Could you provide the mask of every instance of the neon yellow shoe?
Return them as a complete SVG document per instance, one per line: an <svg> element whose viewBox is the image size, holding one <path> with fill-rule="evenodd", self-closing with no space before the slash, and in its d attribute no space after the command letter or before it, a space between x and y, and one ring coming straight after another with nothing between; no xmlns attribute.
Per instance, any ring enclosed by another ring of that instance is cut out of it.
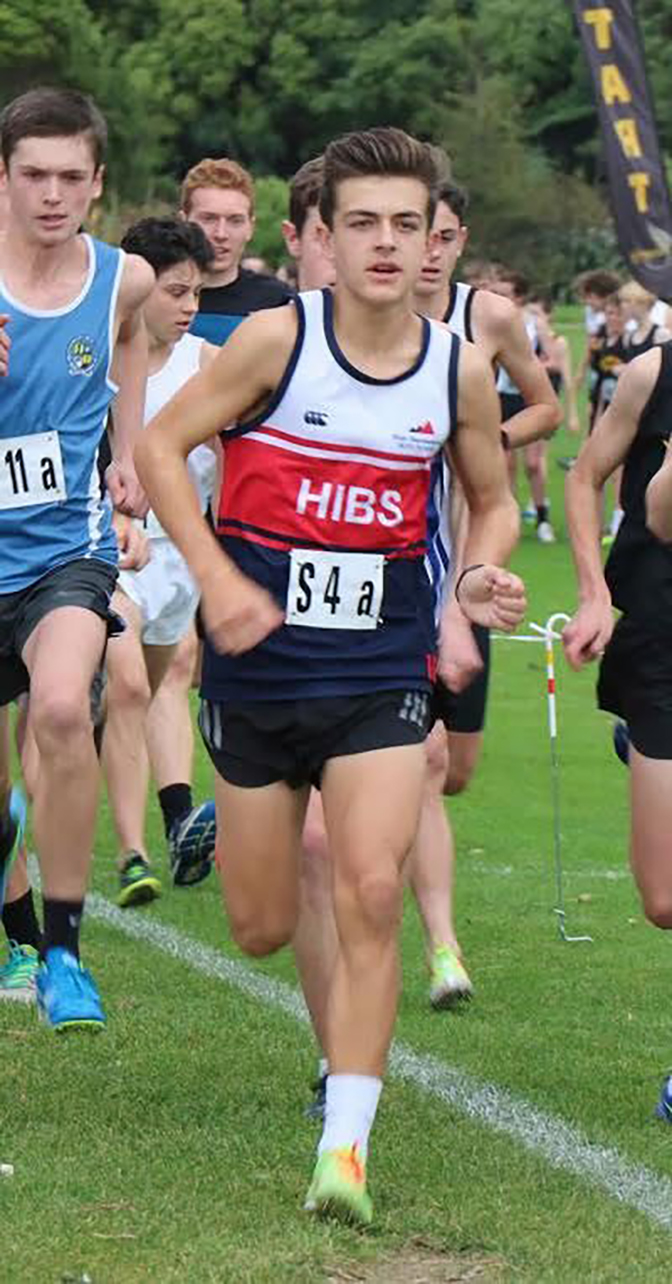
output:
<svg viewBox="0 0 672 1284"><path fill-rule="evenodd" d="M323 1215L332 1215L347 1223L369 1226L373 1218L373 1205L366 1188L366 1166L360 1155L359 1147L355 1144L349 1147L341 1147L328 1150L319 1155L304 1206L305 1210Z"/></svg>
<svg viewBox="0 0 672 1284"><path fill-rule="evenodd" d="M122 908L148 903L160 896L161 890L160 882L152 872L145 858L139 852L129 852L120 873L120 890L117 896L117 905Z"/></svg>
<svg viewBox="0 0 672 1284"><path fill-rule="evenodd" d="M430 970L431 975L430 986L430 1004L437 1010L449 1008L464 1000L470 999L473 993L473 986L459 955L450 946L442 945L435 948L431 957Z"/></svg>

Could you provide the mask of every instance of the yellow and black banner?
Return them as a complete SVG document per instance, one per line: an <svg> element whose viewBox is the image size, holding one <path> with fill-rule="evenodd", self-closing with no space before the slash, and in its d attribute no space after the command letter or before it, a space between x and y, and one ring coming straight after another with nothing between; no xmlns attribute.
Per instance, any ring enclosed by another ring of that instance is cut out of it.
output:
<svg viewBox="0 0 672 1284"><path fill-rule="evenodd" d="M612 207L619 245L634 277L651 292L668 302L672 302L672 206L661 156L638 26L631 0L613 0L609 5L599 5L581 0L572 1L593 80L605 149Z"/></svg>

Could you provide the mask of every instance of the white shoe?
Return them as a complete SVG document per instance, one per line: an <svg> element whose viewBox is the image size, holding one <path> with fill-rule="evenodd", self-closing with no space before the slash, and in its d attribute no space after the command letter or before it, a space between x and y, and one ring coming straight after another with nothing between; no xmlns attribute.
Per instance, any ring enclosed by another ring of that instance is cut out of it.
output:
<svg viewBox="0 0 672 1284"><path fill-rule="evenodd" d="M556 537L552 526L548 520L539 523L536 532L537 538L541 543L548 544L556 542Z"/></svg>

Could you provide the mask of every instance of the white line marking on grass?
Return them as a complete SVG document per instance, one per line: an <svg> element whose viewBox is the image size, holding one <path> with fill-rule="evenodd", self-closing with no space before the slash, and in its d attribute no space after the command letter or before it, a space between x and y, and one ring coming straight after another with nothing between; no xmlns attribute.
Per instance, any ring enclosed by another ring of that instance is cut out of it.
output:
<svg viewBox="0 0 672 1284"><path fill-rule="evenodd" d="M667 1230L672 1232L672 1181L622 1157L616 1149L589 1142L580 1131L559 1118L541 1111L511 1093L450 1066L431 1055L418 1053L396 1041L390 1056L391 1074L475 1121L513 1139L531 1153L546 1160L551 1166L574 1174ZM302 998L292 987L234 960L172 927L145 916L142 911L122 911L98 894L90 894L86 903L88 915L134 939L153 946L211 979L215 978L235 987L251 998L279 1010L301 1022L309 1020Z"/></svg>
<svg viewBox="0 0 672 1284"><path fill-rule="evenodd" d="M524 864L516 865L490 865L486 862L471 859L468 852L461 858L461 868L470 872L496 877L521 877L538 879L544 876L547 871L539 865ZM567 867L563 872L568 879L581 879L602 880L615 882L625 880L630 880L632 876L628 869L602 869L584 868L580 866Z"/></svg>

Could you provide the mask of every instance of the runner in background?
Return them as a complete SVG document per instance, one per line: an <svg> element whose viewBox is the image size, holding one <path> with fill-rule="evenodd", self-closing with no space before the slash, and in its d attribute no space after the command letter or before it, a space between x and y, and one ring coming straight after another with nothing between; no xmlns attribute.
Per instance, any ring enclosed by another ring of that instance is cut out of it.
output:
<svg viewBox="0 0 672 1284"><path fill-rule="evenodd" d="M180 217L201 227L214 253L199 296L199 310L191 325L191 334L217 346L222 345L245 317L256 310L283 305L293 296L291 291L275 278L241 267L241 261L254 232L255 214L254 184L250 174L234 160L205 158L189 170L182 183L180 198ZM200 682L201 651L197 628L192 625L177 647L175 655L152 700L147 721L147 734L149 753L176 885L190 885L206 876L215 853L216 819L213 799L194 806L192 789L194 750L194 735L189 699L190 690ZM179 824L184 825L178 852L175 840ZM188 826L182 823L191 816Z"/></svg>

